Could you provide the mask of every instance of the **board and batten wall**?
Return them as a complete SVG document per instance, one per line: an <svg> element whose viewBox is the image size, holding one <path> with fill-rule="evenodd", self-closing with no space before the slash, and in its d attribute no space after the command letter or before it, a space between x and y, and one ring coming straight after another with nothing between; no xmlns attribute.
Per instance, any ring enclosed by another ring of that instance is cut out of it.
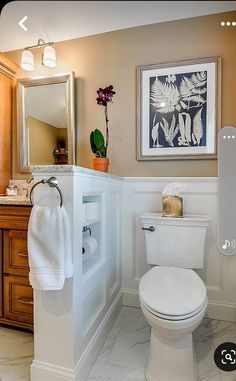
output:
<svg viewBox="0 0 236 381"><path fill-rule="evenodd" d="M197 271L207 287L208 301L208 316L215 319L235 321L236 317L236 255L230 256L226 256L221 254L218 249L217 244L218 215L217 214L217 178L213 177L165 178L139 177L135 178L126 177L123 184L124 188L122 204L122 235L121 233L122 241L121 247L122 257L122 283L124 296L123 301L124 305L139 306L138 288L140 277L151 268L147 264L145 244L140 215L145 212L161 212L162 195L161 192L167 184L174 182L180 182L186 185L182 194L184 209L184 213L191 214L204 214L210 217L210 222L206 238L204 268Z"/></svg>
<svg viewBox="0 0 236 381"><path fill-rule="evenodd" d="M136 70L137 66L216 56L221 56L222 60L222 126L229 125L236 126L236 115L235 111L236 97L236 51L235 47L236 35L236 27L221 27L220 21L236 21L236 11L137 27L56 43L57 67L53 70L41 65L41 52L38 48L34 51L35 61L35 69L33 73L19 71L18 78L33 76L46 76L57 73L71 71L75 72L76 82L77 137L77 164L82 166L92 168L92 157L89 141L89 134L92 129L98 128L104 131L104 109L96 104L96 90L100 87L112 84L116 92L113 100L113 104L109 104L110 132L110 141L108 154L110 159L110 169L113 174L124 176L217 176L217 160L211 160L147 161L149 162L136 161L136 99L137 91ZM20 64L22 50L6 53L10 58ZM14 157L13 178L24 176L17 173L16 160L16 141L14 137ZM42 29L40 37L49 40Z"/></svg>

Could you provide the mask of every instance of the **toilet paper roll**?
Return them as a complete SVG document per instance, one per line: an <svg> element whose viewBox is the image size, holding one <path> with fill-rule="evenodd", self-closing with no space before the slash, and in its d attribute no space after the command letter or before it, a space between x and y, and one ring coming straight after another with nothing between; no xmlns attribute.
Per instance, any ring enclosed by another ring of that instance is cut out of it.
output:
<svg viewBox="0 0 236 381"><path fill-rule="evenodd" d="M89 237L84 238L83 243L83 251L82 249L83 256L83 260L87 260L90 256L94 254L97 249L98 243L97 245L97 240L93 237L91 236L87 236Z"/></svg>

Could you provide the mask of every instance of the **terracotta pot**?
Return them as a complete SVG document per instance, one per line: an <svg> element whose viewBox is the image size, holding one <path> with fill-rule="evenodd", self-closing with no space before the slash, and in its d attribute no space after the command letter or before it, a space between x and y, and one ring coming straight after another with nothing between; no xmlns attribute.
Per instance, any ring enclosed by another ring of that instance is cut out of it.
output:
<svg viewBox="0 0 236 381"><path fill-rule="evenodd" d="M93 157L93 168L98 171L107 172L108 172L109 160L108 158L99 158L95 157L94 159Z"/></svg>

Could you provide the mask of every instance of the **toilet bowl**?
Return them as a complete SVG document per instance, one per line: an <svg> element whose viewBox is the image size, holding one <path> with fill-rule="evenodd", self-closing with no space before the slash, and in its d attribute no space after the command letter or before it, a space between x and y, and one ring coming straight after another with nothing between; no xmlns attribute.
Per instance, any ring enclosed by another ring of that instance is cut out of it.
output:
<svg viewBox="0 0 236 381"><path fill-rule="evenodd" d="M154 266L141 278L139 288L139 294L141 307L144 315L151 327L151 331L150 350L146 368L146 379L149 381L193 381L197 380L197 376L194 364L194 357L192 337L192 333L200 324L205 314L207 306L207 298L205 285L196 272L191 269L179 268L164 266Z"/></svg>

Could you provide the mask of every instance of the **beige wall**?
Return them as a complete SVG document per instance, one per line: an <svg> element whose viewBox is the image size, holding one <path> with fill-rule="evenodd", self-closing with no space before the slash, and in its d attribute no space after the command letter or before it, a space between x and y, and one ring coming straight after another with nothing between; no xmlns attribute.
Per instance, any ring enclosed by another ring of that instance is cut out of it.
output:
<svg viewBox="0 0 236 381"><path fill-rule="evenodd" d="M57 128L57 138L64 138L67 143L67 128Z"/></svg>
<svg viewBox="0 0 236 381"><path fill-rule="evenodd" d="M67 128L57 128L49 124L35 118L31 117L27 117L27 123L29 138L29 159L31 165L43 165L54 164L53 152L57 145L57 139L63 137L67 140Z"/></svg>
<svg viewBox="0 0 236 381"><path fill-rule="evenodd" d="M31 117L27 117L27 123L29 138L29 160L31 165L37 165L54 164L53 151L56 146L56 144L58 133L58 128L57 128L37 119Z"/></svg>
<svg viewBox="0 0 236 381"><path fill-rule="evenodd" d="M109 104L110 130L110 139L109 154L112 173L127 176L215 176L217 172L217 160L156 161L142 162L136 160L136 66L188 59L216 56L222 56L222 125L236 125L236 27L221 27L219 23L223 20L236 21L236 12L226 12L228 13L207 16L128 29L73 40L56 43L57 69L49 69L41 66L41 59L39 50L35 50L36 71L31 76L45 75L68 71L74 71L77 79L76 83L77 91L77 164L87 167L91 167L92 155L90 151L89 138L90 131L95 128L104 129L104 109L96 104L96 89L113 83L116 93L113 104ZM21 51L8 53L11 58L20 64ZM18 75L23 78L30 75L22 71ZM14 167L15 178L17 176L16 167Z"/></svg>

